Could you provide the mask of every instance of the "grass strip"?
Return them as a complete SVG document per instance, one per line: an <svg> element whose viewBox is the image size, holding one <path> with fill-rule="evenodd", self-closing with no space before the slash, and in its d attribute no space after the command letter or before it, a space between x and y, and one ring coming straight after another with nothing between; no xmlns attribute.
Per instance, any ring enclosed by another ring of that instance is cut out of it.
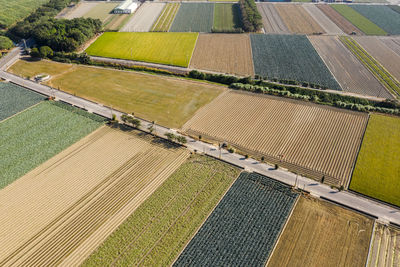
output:
<svg viewBox="0 0 400 267"><path fill-rule="evenodd" d="M348 47L351 52L365 65L382 84L391 92L398 97L400 96L400 84L384 67L364 50L353 38L345 36L339 36L340 39L344 45Z"/></svg>
<svg viewBox="0 0 400 267"><path fill-rule="evenodd" d="M238 175L240 170L232 166L208 157L193 155L148 198L100 247L84 262L83 266L108 266L112 265L127 266L141 265L150 266L168 266L174 261L195 232L200 226Z"/></svg>
<svg viewBox="0 0 400 267"><path fill-rule="evenodd" d="M151 31L156 32L167 32L169 29L178 10L180 5L179 3L168 3L164 8L163 12L162 13L154 24L151 30Z"/></svg>

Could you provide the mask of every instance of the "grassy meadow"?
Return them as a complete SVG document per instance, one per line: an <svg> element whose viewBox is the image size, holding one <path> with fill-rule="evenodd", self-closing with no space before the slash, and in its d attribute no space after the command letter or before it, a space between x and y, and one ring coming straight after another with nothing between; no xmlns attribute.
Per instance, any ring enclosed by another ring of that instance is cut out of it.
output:
<svg viewBox="0 0 400 267"><path fill-rule="evenodd" d="M239 28L243 26L241 21L240 14L240 9L239 4L221 3L216 3L214 9L214 20L213 29L219 31L225 31L223 30L230 31Z"/></svg>

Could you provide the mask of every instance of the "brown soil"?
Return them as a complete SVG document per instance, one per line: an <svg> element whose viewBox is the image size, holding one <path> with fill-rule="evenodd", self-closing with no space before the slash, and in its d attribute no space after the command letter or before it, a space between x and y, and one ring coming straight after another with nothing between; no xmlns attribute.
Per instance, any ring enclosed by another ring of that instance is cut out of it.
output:
<svg viewBox="0 0 400 267"><path fill-rule="evenodd" d="M340 28L346 33L349 34L355 31L357 35L364 35L361 31L352 24L330 6L325 4L318 4L317 7Z"/></svg>

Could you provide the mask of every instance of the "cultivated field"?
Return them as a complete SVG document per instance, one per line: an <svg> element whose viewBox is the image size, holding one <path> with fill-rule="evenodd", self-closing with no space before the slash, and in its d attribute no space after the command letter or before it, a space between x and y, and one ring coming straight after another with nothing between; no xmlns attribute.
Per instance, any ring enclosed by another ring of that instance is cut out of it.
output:
<svg viewBox="0 0 400 267"><path fill-rule="evenodd" d="M260 156L264 155L267 161L284 166L294 171L319 179L325 176L325 182L333 184L345 184L350 175L367 121L367 114L345 111L334 108L274 97L240 92L231 91L219 97L196 113L196 115L183 126L183 130L189 134L196 136L201 135L205 138L225 142L250 154Z"/></svg>
<svg viewBox="0 0 400 267"><path fill-rule="evenodd" d="M398 55L400 56L400 37L378 37L381 42L382 42L394 52Z"/></svg>
<svg viewBox="0 0 400 267"><path fill-rule="evenodd" d="M257 8L259 12L262 16L263 26L266 33L279 33L281 34L286 33L290 33L290 32L286 25L282 20L276 9L273 4L267 3L257 3Z"/></svg>
<svg viewBox="0 0 400 267"><path fill-rule="evenodd" d="M54 69L49 74L55 77L48 82L49 85L79 96L111 106L116 109L130 113L134 112L136 116L152 121L154 120L159 124L170 127L177 128L182 126L201 107L209 102L226 89L224 87L166 77L130 72L118 71L106 69L56 63L52 62L44 61L33 63L22 61L18 61L9 71L26 77L27 73L45 73L44 69Z"/></svg>
<svg viewBox="0 0 400 267"><path fill-rule="evenodd" d="M347 5L336 4L332 4L331 7L333 8L356 27L368 35L387 35L387 32L382 29L362 15Z"/></svg>
<svg viewBox="0 0 400 267"><path fill-rule="evenodd" d="M220 32L227 31L227 32L242 28L242 24L239 4L221 3L216 3L215 5L214 12L214 16L213 29L218 32Z"/></svg>
<svg viewBox="0 0 400 267"><path fill-rule="evenodd" d="M161 13L165 6L165 3L158 3L146 2L139 6L139 7L135 12L133 16L125 25L121 30L121 32L146 32L150 31L153 25Z"/></svg>
<svg viewBox="0 0 400 267"><path fill-rule="evenodd" d="M342 30L333 22L315 5L304 5L302 6L309 14L323 29L327 34L332 35L339 35L344 34Z"/></svg>
<svg viewBox="0 0 400 267"><path fill-rule="evenodd" d="M334 9L329 5L323 4L317 4L316 6L333 22L344 32L348 34L354 32L358 35L364 35L364 33L352 24L341 15Z"/></svg>
<svg viewBox="0 0 400 267"><path fill-rule="evenodd" d="M400 14L393 10L389 7L384 5L351 5L352 8L367 18L388 33L392 35L400 35Z"/></svg>
<svg viewBox="0 0 400 267"><path fill-rule="evenodd" d="M354 37L355 41L360 45L387 70L391 74L400 82L400 55L399 55L393 51L376 37L366 36L361 37Z"/></svg>
<svg viewBox="0 0 400 267"><path fill-rule="evenodd" d="M379 223L375 224L374 234L372 238L372 243L371 250L369 254L368 267L393 266L400 266L400 229L392 227L389 227Z"/></svg>
<svg viewBox="0 0 400 267"><path fill-rule="evenodd" d="M71 19L82 17L92 9L98 5L100 3L96 2L81 2L71 8L65 8L61 13L57 15L58 18Z"/></svg>
<svg viewBox="0 0 400 267"><path fill-rule="evenodd" d="M120 266L168 266L172 263L206 218L235 179L239 173L238 169L222 162L204 156L193 155L188 161L181 165L156 191L84 262L83 266L109 266L113 265Z"/></svg>
<svg viewBox="0 0 400 267"><path fill-rule="evenodd" d="M342 44L336 36L308 36L309 39L319 54L335 77L344 91L365 95L387 98L393 98L391 94L386 89L363 64Z"/></svg>
<svg viewBox="0 0 400 267"><path fill-rule="evenodd" d="M251 48L249 35L243 34L200 34L196 46L191 62L190 68L194 69L207 70L218 72L233 74L241 76L254 76L253 62L252 59Z"/></svg>
<svg viewBox="0 0 400 267"><path fill-rule="evenodd" d="M398 13L400 13L400 6L396 5L389 5L389 7L393 10Z"/></svg>
<svg viewBox="0 0 400 267"><path fill-rule="evenodd" d="M275 7L290 31L293 33L311 34L318 33L324 33L324 31L321 27L308 13L301 5L285 4L276 4Z"/></svg>
<svg viewBox="0 0 400 267"><path fill-rule="evenodd" d="M382 115L372 114L370 117L367 128L357 160L350 185L350 189L363 194L395 205L400 206L400 181L399 177L400 167L400 138L400 118Z"/></svg>
<svg viewBox="0 0 400 267"><path fill-rule="evenodd" d="M267 177L252 173L243 172L239 177L198 232L190 242L173 266L263 266L266 262L283 227L296 201L298 194L294 192L288 187Z"/></svg>
<svg viewBox="0 0 400 267"><path fill-rule="evenodd" d="M372 232L373 224L372 220L362 215L324 201L310 198L301 197L298 202L291 216L287 225L280 238L267 266L325 266L329 267L344 266L362 267L366 264L368 253L370 239Z"/></svg>
<svg viewBox="0 0 400 267"><path fill-rule="evenodd" d="M100 3L99 3L92 8L86 13L82 16L86 18L100 19L103 23L111 19L111 17L116 16L111 13L112 11L119 3L104 2Z"/></svg>
<svg viewBox="0 0 400 267"><path fill-rule="evenodd" d="M0 82L0 122L5 119L26 109L36 104L45 99L45 97L32 91L28 90L16 85L10 83Z"/></svg>
<svg viewBox="0 0 400 267"><path fill-rule="evenodd" d="M17 21L22 19L27 16L37 8L49 0L0 0L0 29L5 28L9 26Z"/></svg>
<svg viewBox="0 0 400 267"><path fill-rule="evenodd" d="M95 116L64 104L52 102L44 102L22 112L0 124L0 140L2 140L0 150L0 189L10 184L23 175L77 141L91 132L101 125L101 119Z"/></svg>
<svg viewBox="0 0 400 267"><path fill-rule="evenodd" d="M167 3L164 8L161 14L158 18L156 22L154 23L151 31L160 32L168 32L177 13L180 7L180 3Z"/></svg>
<svg viewBox="0 0 400 267"><path fill-rule="evenodd" d="M267 76L270 79L274 78L290 80L294 80L300 82L307 82L320 85L335 90L341 90L339 85L330 72L305 35L272 35L250 34L251 39L252 51L255 73L263 77Z"/></svg>
<svg viewBox="0 0 400 267"><path fill-rule="evenodd" d="M0 265L53 266L61 264L65 266L77 266L143 202L184 162L188 155L187 151L141 133L128 132L128 128L122 131L104 127L48 161L23 177L14 185L0 191L0 198L3 204L0 208L0 213L10 215L0 220L1 238Z"/></svg>
<svg viewBox="0 0 400 267"><path fill-rule="evenodd" d="M182 3L176 16L170 29L170 32L211 32L213 24L214 16L214 3Z"/></svg>
<svg viewBox="0 0 400 267"><path fill-rule="evenodd" d="M196 42L198 35L197 33L123 33L107 32L100 36L86 51L89 55L96 56L140 61L156 63L168 65L173 65L187 67L190 61Z"/></svg>

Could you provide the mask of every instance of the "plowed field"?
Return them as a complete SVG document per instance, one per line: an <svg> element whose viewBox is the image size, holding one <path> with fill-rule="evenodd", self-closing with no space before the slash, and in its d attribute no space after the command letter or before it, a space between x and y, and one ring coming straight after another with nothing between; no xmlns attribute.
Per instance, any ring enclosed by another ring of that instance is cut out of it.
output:
<svg viewBox="0 0 400 267"><path fill-rule="evenodd" d="M208 70L225 73L234 74L241 76L254 76L253 62L252 60L250 40L249 35L241 34L200 34L196 46L193 56L191 60L190 68L204 70Z"/></svg>
<svg viewBox="0 0 400 267"><path fill-rule="evenodd" d="M344 91L365 95L387 98L393 98L391 94L386 89L373 75L369 70L365 68L353 54L340 42L336 36L309 36L309 39L317 51L339 83Z"/></svg>
<svg viewBox="0 0 400 267"><path fill-rule="evenodd" d="M400 56L400 37L379 37L380 40L393 51Z"/></svg>
<svg viewBox="0 0 400 267"><path fill-rule="evenodd" d="M257 7L259 11L259 12L262 16L264 29L266 33L290 33L290 32L286 25L281 18L273 4L267 3L257 3Z"/></svg>
<svg viewBox="0 0 400 267"><path fill-rule="evenodd" d="M400 229L392 227L389 227L379 223L375 223L375 229L374 234L372 238L372 243L371 250L369 256L368 267L393 266L400 266Z"/></svg>
<svg viewBox="0 0 400 267"><path fill-rule="evenodd" d="M187 151L167 144L147 136L140 136L136 133L112 129L103 127L48 161L23 177L15 183L0 192L1 205L0 210L0 241L2 245L0 249L0 265L54 266L62 263L67 266L77 265L87 256L162 183L189 156Z"/></svg>
<svg viewBox="0 0 400 267"><path fill-rule="evenodd" d="M342 29L342 31L348 34L354 32L358 35L364 35L364 33L352 24L347 20L340 14L330 6L325 4L317 4L316 6L329 18L338 26Z"/></svg>
<svg viewBox="0 0 400 267"><path fill-rule="evenodd" d="M314 20L318 22L318 23L324 30L327 34L332 35L339 35L343 34L343 31L333 22L319 9L318 9L316 5L310 5L306 4L308 5L303 5L303 7L310 15Z"/></svg>
<svg viewBox="0 0 400 267"><path fill-rule="evenodd" d="M150 31L153 25L161 13L164 8L165 3L157 3L145 2L139 7L133 16L121 30L123 32L146 32Z"/></svg>
<svg viewBox="0 0 400 267"><path fill-rule="evenodd" d="M251 154L266 156L266 160L286 167L294 171L319 179L325 176L325 181L334 184L345 184L349 178L367 121L367 114L352 112L290 100L241 92L230 91L219 97L196 113L197 114L182 127L184 131L195 136L201 135L212 140L225 141L229 144Z"/></svg>
<svg viewBox="0 0 400 267"><path fill-rule="evenodd" d="M367 259L370 239L372 231L373 221L367 217L324 201L301 197L298 202L280 239L267 265L272 267L279 266L324 266L328 267L345 266L361 267L365 266Z"/></svg>
<svg viewBox="0 0 400 267"><path fill-rule="evenodd" d="M293 33L311 34L318 33L323 33L325 32L322 28L308 13L301 5L287 4L277 4L275 6L278 12L290 31Z"/></svg>

